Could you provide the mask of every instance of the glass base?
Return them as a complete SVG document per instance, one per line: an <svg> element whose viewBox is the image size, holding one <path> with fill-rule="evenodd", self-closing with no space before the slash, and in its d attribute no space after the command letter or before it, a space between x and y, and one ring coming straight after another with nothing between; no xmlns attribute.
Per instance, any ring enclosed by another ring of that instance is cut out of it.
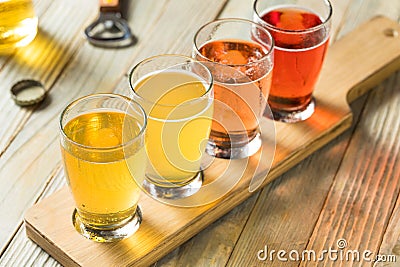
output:
<svg viewBox="0 0 400 267"><path fill-rule="evenodd" d="M183 198L188 197L194 194L201 188L203 181L203 174L200 170L192 179L190 182L182 186L166 187L159 186L152 183L145 179L143 183L143 188L147 193L156 198L165 199L179 199Z"/></svg>
<svg viewBox="0 0 400 267"><path fill-rule="evenodd" d="M315 107L315 100L313 97L310 102L304 109L300 110L293 111L277 110L271 109L273 118L269 118L276 120L274 121L279 121L289 123L293 123L306 120L306 119L310 118L313 113L314 113Z"/></svg>
<svg viewBox="0 0 400 267"><path fill-rule="evenodd" d="M238 146L222 147L217 145L211 140L207 143L206 150L207 154L217 158L232 159L240 159L248 157L256 153L260 149L262 142L260 133L257 133L255 137L251 141L246 144L242 146Z"/></svg>
<svg viewBox="0 0 400 267"><path fill-rule="evenodd" d="M135 233L138 229L142 221L142 214L139 206L138 205L136 211L129 220L121 225L111 225L103 228L93 227L86 225L82 222L76 209L74 211L72 216L73 224L75 228L80 234L89 239L98 242L112 242L121 240L130 236Z"/></svg>

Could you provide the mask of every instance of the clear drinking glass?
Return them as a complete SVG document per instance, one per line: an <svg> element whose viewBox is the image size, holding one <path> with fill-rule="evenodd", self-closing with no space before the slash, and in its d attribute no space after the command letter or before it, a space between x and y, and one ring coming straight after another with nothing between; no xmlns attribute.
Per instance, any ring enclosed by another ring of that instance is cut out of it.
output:
<svg viewBox="0 0 400 267"><path fill-rule="evenodd" d="M254 21L266 27L275 39L274 71L271 88L268 100L274 119L279 121L288 122L295 122L304 120L310 117L314 113L315 104L312 94L320 72L329 41L329 35L331 26L332 6L329 0L310 0L304 1L282 0L256 0L254 3Z"/></svg>
<svg viewBox="0 0 400 267"><path fill-rule="evenodd" d="M94 94L75 100L65 108L60 117L61 145L65 173L76 207L73 216L73 223L77 231L87 238L99 242L109 242L118 240L128 237L137 230L142 220L141 213L138 203L140 192L140 182L144 180L146 162L144 134L147 122L145 112L139 104L123 96L112 94Z"/></svg>
<svg viewBox="0 0 400 267"><path fill-rule="evenodd" d="M211 71L214 78L215 97L213 122L210 137L207 146L207 153L215 157L236 159L245 158L254 154L260 149L262 141L260 136L259 121L262 116L266 106L266 101L270 87L273 64L273 52L274 42L269 32L261 26L251 21L240 19L220 19L206 24L199 29L194 37L193 57L207 65Z"/></svg>
<svg viewBox="0 0 400 267"><path fill-rule="evenodd" d="M210 71L202 64L191 58L180 55L159 55L142 61L131 70L129 77L133 98L142 105L148 115L147 142L146 150L149 162L143 187L153 197L164 199L178 199L190 196L197 192L202 186L203 176L200 167L201 162L209 135L212 118L213 106L213 80Z"/></svg>
<svg viewBox="0 0 400 267"><path fill-rule="evenodd" d="M38 19L35 15L33 1L31 0L2 0L0 3L0 53L7 53L12 52L15 48L24 46L28 44L33 40L37 33Z"/></svg>

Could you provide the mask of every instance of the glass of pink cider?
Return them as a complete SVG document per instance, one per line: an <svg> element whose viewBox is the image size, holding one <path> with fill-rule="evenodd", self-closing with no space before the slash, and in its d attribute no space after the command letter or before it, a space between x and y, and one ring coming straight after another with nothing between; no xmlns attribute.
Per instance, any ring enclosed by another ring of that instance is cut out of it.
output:
<svg viewBox="0 0 400 267"><path fill-rule="evenodd" d="M255 0L254 5L254 21L266 27L273 37L275 42L274 68L271 88L268 100L272 113L273 119L289 123L301 121L308 119L314 112L316 103L312 95L321 70L328 45L331 25L332 10L332 6L329 0L310 0L304 1L282 0Z"/></svg>
<svg viewBox="0 0 400 267"><path fill-rule="evenodd" d="M259 124L267 104L267 99L270 88L273 64L273 40L271 34L263 27L253 21L241 19L219 19L203 25L196 33L194 38L193 57L202 62L210 69L214 79L214 112L210 136L206 149L207 153L214 157L232 159L245 158L254 154L261 148L261 138Z"/></svg>

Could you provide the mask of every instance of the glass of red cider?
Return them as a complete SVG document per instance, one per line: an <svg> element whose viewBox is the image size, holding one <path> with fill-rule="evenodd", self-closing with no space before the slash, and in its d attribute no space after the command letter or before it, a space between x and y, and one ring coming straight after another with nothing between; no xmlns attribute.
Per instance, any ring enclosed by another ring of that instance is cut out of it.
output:
<svg viewBox="0 0 400 267"><path fill-rule="evenodd" d="M271 35L264 27L250 20L238 19L219 19L203 25L195 34L194 39L193 57L202 62L210 69L214 79L214 110L210 136L206 148L207 154L217 158L236 159L245 158L254 154L259 150L262 144L259 123L267 104L267 99L270 88L273 65L273 40Z"/></svg>
<svg viewBox="0 0 400 267"><path fill-rule="evenodd" d="M318 79L327 49L329 41L329 34L331 26L332 6L329 0L310 0L304 1L282 0L255 0L254 5L254 21L267 28L275 40L274 68L271 89L268 99L268 103L272 111L274 120L292 123L305 120L311 116L314 112L315 106L315 101L312 95L315 85Z"/></svg>

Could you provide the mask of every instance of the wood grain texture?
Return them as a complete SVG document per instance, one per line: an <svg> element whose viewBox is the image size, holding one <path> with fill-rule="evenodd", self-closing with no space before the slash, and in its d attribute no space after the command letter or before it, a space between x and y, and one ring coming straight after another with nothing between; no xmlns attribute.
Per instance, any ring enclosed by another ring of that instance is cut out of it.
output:
<svg viewBox="0 0 400 267"><path fill-rule="evenodd" d="M307 248L320 251L324 248L335 247L337 239L344 238L349 242L349 249L370 250L377 254L379 250L382 235L385 231L399 193L400 186L399 141L399 130L400 124L397 116L389 112L390 109L398 109L400 96L398 88L389 86L384 90L377 90L371 94L364 111L369 116L363 116L360 122L362 126L358 128L353 136L341 166L338 172L322 213L321 214ZM324 262L329 266L334 263Z"/></svg>
<svg viewBox="0 0 400 267"><path fill-rule="evenodd" d="M397 198L396 206L395 206L387 228L383 237L382 243L379 250L379 255L391 255L396 257L396 263L400 262L400 193ZM383 266L387 265L383 260L382 263L377 264L377 266ZM400 77L400 75L397 76Z"/></svg>
<svg viewBox="0 0 400 267"><path fill-rule="evenodd" d="M58 168L60 159L58 143L57 120L61 109L69 102L77 97L95 92L111 92L115 87L118 80L124 80L127 84L124 74L135 57L146 57L137 53L148 53L152 48L154 53L156 47L162 50L172 46L175 40L168 37L177 29L191 24L183 24L183 19L170 24L166 23L178 11L183 13L190 14L191 8L196 7L200 10L207 7L207 2L199 5L192 1L186 1L182 8L179 1L160 2L148 1L136 1L132 8L130 23L136 26L133 31L139 38L139 43L131 49L105 51L90 46L82 39L81 30L95 17L87 19L88 15L76 14L81 18L87 18L85 22L75 20L80 30L74 33L63 31L64 37L79 37L79 44L83 46L64 71L71 74L63 77L51 88L52 92L46 102L30 117L31 110L22 110L23 114L28 113L27 119L23 120L16 118L10 120L9 115L3 113L5 122L16 122L24 126L13 141L12 145L1 157L0 177L5 177L12 172L14 180L1 180L0 195L4 204L0 208L1 213L7 212L11 204L14 209L10 216L2 218L0 224L3 230L0 234L0 243L3 247L7 245L7 239L11 238L20 221L27 206L31 206L42 191L52 173ZM59 13L51 14L62 21L69 21L75 9L79 9L79 5L73 4L70 12L66 12L62 18ZM41 18L44 23L58 33L62 33L59 25ZM205 15L197 15L192 18L198 20L190 23L202 23L205 18ZM157 42L152 46L148 46L146 42L151 42L151 36L164 45L160 47ZM43 66L43 72L51 73L56 72ZM21 167L20 162L28 162L32 165ZM144 17L139 15L144 11L152 15ZM209 4L210 10L205 10L204 14L213 14ZM61 13L62 5L54 4ZM60 56L67 56L65 52L60 51ZM53 58L54 62L63 60L59 58ZM12 102L7 104L14 108L16 107ZM41 108L46 108L46 112L40 112ZM86 9L90 9L90 4L85 5ZM52 163L48 165L48 159L52 159ZM26 150L32 153L20 153ZM25 66L29 71L33 68ZM101 77L101 79L93 79L93 77ZM42 39L38 37L35 42ZM8 132L12 132L9 126ZM44 53L43 57L49 56ZM50 62L52 58L47 58ZM34 47L30 49L38 49Z"/></svg>
<svg viewBox="0 0 400 267"><path fill-rule="evenodd" d="M154 266L184 266L195 261L197 266L216 266L214 263L218 260L218 266L225 266L229 260L229 264L235 266L237 251L243 251L242 255L250 255L251 247L263 247L253 239L251 233L258 237L263 236L265 231L258 232L255 228L259 229L259 225L268 225L269 228L276 227L287 229L288 232L292 232L292 238L288 240L300 240L300 237L293 238L296 234L306 232L305 225L301 225L302 230L299 232L298 225L290 227L294 220L285 220L287 224L283 228L278 220L276 225L271 225L271 220L264 220L249 222L248 214L259 214L257 206L262 210L266 209L266 204L261 199L257 198L258 205L254 207L254 202L253 197L248 200L220 219L178 248L172 253L156 263ZM239 17L252 20L253 14L253 0L234 0L228 2L219 16L219 18ZM349 5L349 1L337 1L333 1L335 11L333 21L331 39L331 43L335 40L337 33L338 25L342 18L343 12L340 7ZM315 168L310 164L304 163L307 167L300 170L297 168L290 173L308 173L307 175L302 175L300 180L305 184L309 184L314 182L307 179L311 176L308 171L315 170L315 173L321 174L321 168ZM235 216L235 223L242 225L244 221L247 227L230 229L229 227L232 216ZM311 191L312 188L318 190L317 197L326 198L319 190L323 187L308 187ZM269 191L269 187L274 186L275 182L271 185L267 185L263 191L265 195ZM196 257L193 257L193 244L196 244ZM231 241L231 246L227 246L226 239L227 235ZM306 199L297 198L295 202L300 203ZM314 212L316 216L319 212L316 204ZM278 235L275 239L284 240L282 235ZM283 174L283 177L278 177L278 183L285 179ZM308 191L307 196L310 198L315 197ZM297 190L293 197L301 195ZM238 218L233 214L238 213L242 216ZM308 231L311 232L312 226L312 222ZM280 208L279 204L274 206L278 209ZM305 240L307 240L309 236L304 236ZM297 175L294 179L300 179ZM302 241L305 247L306 241ZM325 150L331 147L330 144ZM275 202L280 200L272 199ZM315 180L320 180L318 176ZM298 218L295 214L293 218ZM274 233L279 232L275 229ZM234 238L237 238L233 244ZM312 209L309 205L307 208ZM311 216L308 216L309 221Z"/></svg>
<svg viewBox="0 0 400 267"><path fill-rule="evenodd" d="M288 251L293 248L301 251L306 248L330 187L342 160L342 155L346 152L348 141L352 134L352 130L338 138L333 142L305 160L263 190L238 242L230 258L228 266L299 266L299 261L284 262L276 260L262 262L257 259L257 252L266 245L271 249L284 249ZM373 1L363 1L365 7L361 10L356 9L361 1L333 1L336 16L338 8L344 17L340 19L339 27L336 31L338 38L344 37L341 31L351 29L363 19L368 18L376 14L383 14L387 9L384 3L379 4ZM391 234L386 235L389 243L384 247L392 249L397 239L396 228L389 231L396 236L390 239ZM365 98L361 101L357 101L357 105L352 108L356 111L361 111L365 103ZM358 117L356 113L352 129L358 126ZM392 19L397 20L398 12L391 12ZM348 16L357 10L356 18ZM392 229L396 224L396 216L392 224ZM398 83L394 82L393 86L398 87ZM397 9L392 5L392 11ZM382 90L381 87L375 90Z"/></svg>
<svg viewBox="0 0 400 267"><path fill-rule="evenodd" d="M336 42L329 50L321 75L321 78L317 86L314 94L317 100L318 105L314 115L305 122L291 125L276 122L277 134L277 144L280 149L277 149L275 156L275 161L280 163L283 158L285 159L285 166L276 165L276 170L282 168L286 170L299 162L294 159L303 159L327 142L326 137L336 136L351 125L351 114L347 103L347 99L352 100L361 95L371 88L366 86L376 84L384 78L393 73L393 66L399 67L399 57L385 60L389 65L388 69L378 61L382 59L376 53L377 49L368 49L368 45L375 46L378 50L382 45L378 38L383 36L383 40L389 41L391 45L383 47L391 47L394 53L399 52L399 38L391 38L384 37L383 29L390 27L398 29L399 25L395 23L391 24L384 24L385 18L374 18L375 24L368 29L364 26L360 26L359 34L352 33ZM307 151L311 153L303 153L293 148L296 146L303 146L311 140L314 142ZM319 130L330 128L329 135L318 135ZM301 140L288 137L292 134L302 136ZM364 43L363 49L359 49L359 43ZM275 177L272 169L269 176ZM373 71L377 68L383 71ZM357 85L363 83L363 88ZM330 99L324 99L327 94ZM347 90L343 88L350 88L353 90ZM369 36L363 41L363 37ZM287 164L289 160L293 164ZM372 64L367 67L368 62ZM340 64L340 68L336 67ZM352 88L356 88L355 92Z"/></svg>
<svg viewBox="0 0 400 267"><path fill-rule="evenodd" d="M24 266L57 267L62 266L50 256L42 249L30 240L26 235L25 230L25 226L21 224L16 234L7 248L0 259L0 266ZM52 179L51 179L41 195L38 200L39 201L48 196L59 190L63 186L65 186L66 181L64 175L63 169L60 167L58 171Z"/></svg>
<svg viewBox="0 0 400 267"><path fill-rule="evenodd" d="M195 236L153 265L153 267L160 266L166 267L173 266L224 266L229 259L238 239L241 235L248 218L258 197L258 192L246 201L212 224ZM252 0L232 0L227 2L222 11L217 18L231 18L235 17L247 19L252 19Z"/></svg>
<svg viewBox="0 0 400 267"><path fill-rule="evenodd" d="M334 18L334 24L340 22L339 27L334 27L339 37L342 37L362 21L365 21L375 14L384 14L397 21L399 9L397 1L361 0L346 1L338 0L334 0L333 3L335 7ZM3 216L1 216L0 225L7 225L5 230L4 226L0 232L8 231L9 237L5 243L0 242L0 245L8 246L8 249L0 256L0 266L59 266L55 261L39 248L31 242L26 240L25 233L21 227L10 244L6 244L13 236L13 231L7 229L18 229L18 226L21 225L21 220L12 220L1 223ZM28 150L35 150L37 146L30 146L20 145L31 140L37 143L46 142L45 138L40 139L34 137L39 129L49 121L49 116L43 119L45 124L36 123L32 125L31 114L31 110L25 110L17 117L13 117L14 124L10 124L12 129L11 133L8 133L10 138L1 140L7 141L5 147L13 151L19 157L28 162L32 161L32 165L36 164L37 160L36 156L32 158L27 157L32 152ZM226 239L225 234L227 235L231 232L224 228L224 223L230 223L228 218L233 218L228 216L226 220L223 218L211 226L219 235L213 235L212 231L204 236L201 235L191 240L192 244L187 245L185 249L179 249L179 253L176 253L178 260L172 255L169 256L171 261L161 261L165 264L172 263L180 264L184 266L186 258L184 254L199 256L197 249L202 249L202 244L208 244L209 250L212 250L217 246L219 238L226 241L222 247L218 252L222 252L226 249L226 254L230 254L232 242L236 236L238 229L236 227L232 229L233 236ZM32 190L38 193L26 205L30 206L36 201L37 196L48 195L42 192L43 188L54 185L58 188L58 184L52 182L56 180L51 178L57 171L57 165L52 161L58 161L59 158L51 159L53 154L49 153L46 162L48 166L44 166L49 170L51 164L54 169L49 171L50 176L46 177L42 176L45 172L36 173L32 171L25 172L26 177L20 179L26 179L26 182L15 183L15 187L19 187L28 186L31 190L13 190L19 195L12 195L13 200L12 205L16 205L18 213L25 205L23 202L25 198L24 194L32 194ZM168 9L168 4L157 0L157 4L153 1L139 1L131 2L132 7L130 12L134 13L131 17L130 22L134 33L140 37L142 30L152 30L154 23L150 25L149 21L157 21L153 18L163 17L160 15L163 9ZM318 181L318 177L319 173L313 171L313 166L320 164L319 157L325 159L324 155L329 155L333 157L340 157L342 150L337 148L333 143L335 154L329 154L330 146L322 149L329 152L320 154L320 152L312 157L312 161L308 163L308 159L290 172L285 175L282 181L296 179L296 177L305 178L303 177L311 174L310 181ZM396 246L396 238L398 238L399 229L398 228L398 203L391 217L380 248L383 251L391 250L398 251L398 246ZM290 231L294 231L295 227L299 222L291 212L292 212L285 202L281 204L287 211L289 220L284 222L285 227L279 227L280 221L276 220L276 225L267 224L269 228L274 228L275 236L274 243L282 242L286 244L283 237L286 237L285 232ZM113 75L122 69L122 73L127 71L130 66L135 63L148 53L152 53L151 49L147 49L145 53L139 55L134 48L133 50L125 50L124 53L116 53L117 57L116 61L120 60L124 67L117 64L111 64L113 68L118 68ZM104 75L104 72L98 71L94 71L91 78L100 79L104 87L104 91L111 91L114 87L120 92L126 93L127 84L123 75L117 77L112 77L111 81L104 76L96 77L96 75ZM190 54L190 46L191 40L183 38L184 46L180 45L179 39L183 35L179 33L185 31L190 36L189 29L173 31L172 36L174 37L179 36L179 38L175 38L174 42L171 46L170 52L179 52ZM242 1L231 1L222 2L220 7L224 9L220 16L227 14L226 10L231 7L232 14L236 16L243 16L239 9L241 8L240 3L249 2L248 0ZM53 3L59 7L63 6L63 2L59 0L55 1L37 0L34 5L39 8L40 14L40 18L46 15L47 12L52 9L47 8ZM86 62L91 59L91 55L85 56L83 61L80 54L78 57L76 52L71 55L66 54L72 58L68 61L66 67L68 67L70 61L77 61L81 68L76 68L78 72L86 68L98 68L96 64L85 66ZM197 260L197 264L216 261L220 264L225 259L230 255L224 255L221 260L210 258L214 255L218 255L216 251L207 258L207 249L204 250L201 258ZM73 82L69 83L62 82L62 86L69 85L64 90L54 89L59 87L55 86L48 88L59 93L61 92L64 96L68 94L69 87L73 88L75 84ZM318 194L319 190L323 191L327 188L317 187L315 192L308 190L303 190L298 199L303 199L304 194L308 194L311 200L313 195ZM278 204L274 205L275 198L265 198L268 202L258 202L257 205L281 208ZM0 73L9 62L14 61L13 56L9 57L0 57ZM71 67L62 69L57 75L61 74L60 78L67 79L75 68ZM37 108L33 114L34 117L36 112L40 112L40 115L36 117L37 122L41 118L43 114L47 112L48 102L41 107ZM13 176L11 173L3 172L0 177L0 189L6 179L9 184L9 177ZM302 230L301 223L310 224L319 216L314 213L309 220L300 222L300 228ZM240 209L248 209L247 205L242 205L232 212L234 218L238 218L236 213L240 213ZM80 44L76 47L77 51L83 46L86 51L91 49L82 44L86 43L82 39ZM206 20L208 19L208 13L198 14L196 18L200 18ZM142 47L149 44L152 39L150 38L137 47ZM11 210L0 207L0 211L4 211L13 216ZM176 11L173 16L168 19L172 20L181 15ZM107 68L108 60L98 61L98 64L106 64L105 68ZM203 11L207 11L207 8L199 8L191 12ZM94 12L92 17L87 17L88 24L95 16ZM10 112L6 108L1 105L2 112ZM345 136L333 141L341 143ZM20 144L9 146L11 140ZM32 183L31 180L39 179L44 183L38 182ZM308 241L308 237L304 240L300 239L296 239L303 243ZM239 235L240 240L245 237L244 232ZM249 14L247 8L243 8L243 13ZM4 120L3 126L13 120ZM277 190L275 189L268 189L263 193L270 194L269 190ZM8 202L3 204L8 207L12 202ZM264 230L255 234L264 235ZM87 86L95 86L96 84L91 82ZM230 4L232 2L236 4L238 9ZM21 166L14 162L14 168ZM9 152L10 159L15 155ZM299 236L305 235L304 232L299 232ZM107 58L112 62L112 55ZM283 188L277 183L276 188ZM70 78L77 79L76 74ZM53 84L57 85L58 77ZM25 157L20 156L24 153L28 155ZM249 258L249 254L241 254ZM58 112L56 109L48 112ZM46 154L41 160L46 160ZM298 216L302 219L305 219L305 216ZM394 86L398 85L399 83L395 81ZM101 52L92 55L98 56ZM330 162L332 157L327 157ZM259 244L260 249L264 244ZM228 2L228 5L224 6L225 2ZM192 251L190 247L196 248ZM4 87L6 92L9 89ZM61 97L55 100L60 101ZM297 193L296 188L292 189ZM193 23L203 23L199 21ZM29 127L29 131L24 128ZM43 164L38 168L43 168ZM313 227L313 225L308 225L308 227ZM169 11L170 16L173 12ZM36 155L41 153L34 152ZM65 60L62 57L60 61ZM328 168L335 169L332 166ZM11 227L7 226L9 222ZM345 146L344 143L339 145ZM335 164L336 160L331 163ZM293 197L292 201L296 202ZM250 204L253 203L251 198ZM89 4L88 0L85 4ZM321 167L325 167L324 163ZM39 184L40 188L36 188ZM22 201L19 203L20 197ZM174 7L178 6L175 3ZM48 135L48 132L43 133ZM320 173L325 175L325 172ZM315 208L317 205L313 205ZM251 242L255 242L253 239ZM82 15L84 14L76 13Z"/></svg>
<svg viewBox="0 0 400 267"><path fill-rule="evenodd" d="M236 251L242 251L240 258L243 264L243 255L250 255L251 248L260 248L264 245L257 244L256 239L265 235L263 230L257 231L261 225L271 228L275 226L280 229L287 229L288 233L292 232L292 237L285 241L292 240L302 240L304 247L309 236L303 236L307 231L304 224L301 224L300 231L298 225L290 227L299 218L296 212L292 217L294 218L285 221L286 225L281 227L281 221L274 221L278 224L271 224L271 220L263 218L259 221L247 217L250 214L259 214L258 209L265 211L267 208L265 202L258 198L257 199L258 206L254 207L254 199L252 197L204 230L161 260L157 262L154 266L183 266L187 265L198 266L223 266L228 263L233 266L240 266L236 258L240 254ZM239 17L251 20L253 15L253 0L235 0L228 2L219 16L219 18ZM301 178L296 175L292 180L296 179L301 184L313 184L316 182L309 179L313 177L311 173L319 174L313 180L320 181L321 169L327 166L324 164L317 164L322 168L317 168L312 164L306 162L302 164L306 168L292 170L291 173L307 173L307 175L302 175ZM309 187L305 197L300 199L301 195L298 189L293 196L295 204L300 203L306 200L308 210L312 210L310 203L310 198L325 199L326 195L321 192L322 186L315 187ZM339 7L348 5L350 1L339 1L337 0L333 2L335 9L332 28L331 41L335 41L336 30L343 14ZM317 219L319 205L313 205L315 217L307 216L308 220L314 219L314 223L310 223L307 233L311 233L312 227ZM248 227L232 229L231 225L232 217L235 217L235 223L242 226L244 222ZM270 198L270 201L278 202L278 205L273 205L277 210L281 208L279 204L279 199ZM262 194L268 194L270 186L274 186L275 182L271 185L267 185ZM279 240L284 240L285 235L275 236L274 241ZM276 183L280 183L287 176L283 174L283 177L279 177ZM309 192L314 188L316 196ZM227 236L230 241L230 247L226 242ZM322 149L329 151L332 145L328 145L328 148ZM348 132L344 137L340 137L339 140L348 137ZM316 155L314 160L319 159L320 155ZM331 171L334 173L337 168L333 167ZM196 251L196 257L193 256L193 251ZM299 210L299 213L304 214L303 210ZM315 199L312 203L319 203ZM333 178L334 174L327 177ZM272 232L279 233L276 229ZM335 148L336 152L341 149ZM342 145L344 150L346 145ZM340 161L339 156L336 160ZM286 207L290 204L285 203ZM254 235L258 238L253 239ZM304 216L301 221L305 220ZM280 266L281 262L276 265ZM324 190L328 191L328 187ZM240 214L239 218L236 214ZM218 261L218 265L214 264Z"/></svg>
<svg viewBox="0 0 400 267"><path fill-rule="evenodd" d="M247 189L252 174L250 164L247 172L234 190L224 197L220 202L197 208L184 209L165 206L146 197L141 200L143 208L148 214L138 232L132 237L122 242L102 247L97 244L87 243L79 236L68 222L69 214L72 210L72 205L65 190L42 202L29 211L26 217L28 235L45 248L56 244L63 249L47 250L61 262L74 263L90 266L98 261L106 263L117 262L121 264L148 264L156 260L183 242L250 196L251 194ZM387 62L398 61L400 51L396 50L397 46L392 44L393 40L389 40L377 34L381 30L375 25L397 26L386 19L380 18L374 20L368 25L353 33L351 39L340 39L345 41L339 42L332 47L328 57L326 69L332 70L333 74L323 76L316 94L319 104L313 120L294 125L285 125L277 126L278 137L276 158L269 179L265 180L264 185L321 146L336 136L349 126L347 122L351 115L345 99L347 93L352 87L366 78L356 73L349 78L347 74L354 68L353 62L364 60L363 68L367 70L366 74L368 79L373 79L373 73L378 69L384 68L384 64L377 59L370 61L364 56L369 49L376 51L376 42L370 42L371 46L366 45L363 51L358 50L357 42L369 40L372 35L381 39L380 44L385 43L388 50L384 51L392 56L381 55L380 59ZM335 92L329 91L329 94L318 92L322 88L329 88L329 81L339 80L342 86ZM339 71L335 69L336 65L334 59L342 59L344 54L351 54L352 58L346 68L345 63ZM160 225L159 216L169 222L165 225ZM64 230L68 232L69 240L65 242ZM52 215L45 217L49 208L53 211ZM96 258L83 256L97 254ZM49 223L58 219L59 224ZM78 244L82 246L81 250L76 248Z"/></svg>
<svg viewBox="0 0 400 267"><path fill-rule="evenodd" d="M258 198L258 194L256 194L215 222L207 227L207 228L162 259L154 264L153 267L160 266L170 267L177 266L224 266L228 260L237 241L242 233L244 225L247 223L247 219L250 213L252 212L254 204Z"/></svg>
<svg viewBox="0 0 400 267"><path fill-rule="evenodd" d="M36 108L19 108L12 100L8 91L12 84L22 78L34 78L42 81L49 90L67 64L81 42L78 33L82 25L90 14L90 6L79 7L81 1L71 1L70 5L63 9L54 1L41 1L42 9L47 11L42 14L37 37L29 46L16 52L0 72L1 90L5 92L5 97L1 98L0 103L2 110L0 117L0 156L0 204L0 214L10 214L2 218L0 222L0 253L21 221L27 204L32 203L31 195L38 195L42 192L46 177L50 177L56 165L42 171L40 167L47 164L48 159L39 156L43 150L54 148L47 143L50 138L46 135L50 132L42 129L42 125L47 123L45 117L40 124L33 125L27 121L32 119L32 111ZM78 24L72 24L68 27L63 27L63 21L73 14L79 17L74 21ZM38 108L34 117L40 116L44 117ZM44 107L50 103L50 97L42 106ZM37 132L37 138L32 137L33 132ZM31 153L23 153L24 148ZM35 159L38 164L31 164ZM10 207L14 209L10 213Z"/></svg>
<svg viewBox="0 0 400 267"><path fill-rule="evenodd" d="M386 123L379 126L384 131L395 133L396 129L391 128L395 125L385 119L389 111L377 110L370 107L378 105L376 97L380 98L379 107L384 108L389 103L396 106L396 98L389 92L393 91L398 95L399 91L398 74L384 84L379 86L378 91L371 93L356 132L352 137L347 153L351 153L343 159L343 163L338 172L321 216L317 225L317 229L323 225L324 230L314 232L306 249L319 249L323 246L328 247L335 244L336 240L340 238L346 238L351 249L371 249L375 254L379 252L379 246L381 235L386 232L385 236L386 242L382 243L381 253L391 254L389 248L395 247L396 239L391 233L394 229L394 223L397 211L393 216L393 222L387 233L385 228L389 217L393 211L393 202L398 196L396 181L399 176L394 167L394 173L382 173L387 168L391 169L393 162L383 160L387 152L392 159L393 153L390 149L396 150L396 141L398 147L398 141L384 139L379 141L395 145L387 151L373 148L375 141L364 137L365 132L371 127L378 129L378 125L364 127L367 120ZM374 1L355 1L346 12L348 17L343 26L342 33L346 33L353 27L354 21L360 22L376 14L388 14L395 20L399 20L400 3L390 3L390 9L388 2ZM346 263L323 262L324 266L347 266ZM385 179L390 179L390 190L384 183ZM377 266L396 266L389 263L385 263ZM352 265L353 266L365 266L366 262ZM343 196L339 197L338 186ZM376 132L371 135L380 136ZM381 167L375 167L374 162ZM330 236L325 235L328 231ZM340 206L339 210L335 209ZM382 90L384 86L386 90ZM382 97L386 99L382 101ZM331 205L339 205L334 207ZM383 176L390 175L384 178Z"/></svg>
<svg viewBox="0 0 400 267"><path fill-rule="evenodd" d="M44 84L46 88L50 89L81 44L82 44L81 27L86 22L87 18L94 15L90 3L82 6L80 1L74 0L64 7L54 1L42 1L44 6L39 10L48 11L43 14L39 13L40 19L38 34L32 43L23 49L19 49L14 53L0 72L1 86L1 91L8 92L12 85L19 80L29 78L40 80ZM6 97L1 98L0 105L5 112L1 112L0 121L3 127L0 128L0 155L2 155L26 122L34 108L21 108L12 101L10 94L5 94ZM74 24L69 18L75 15ZM65 21L71 21L66 27Z"/></svg>
<svg viewBox="0 0 400 267"><path fill-rule="evenodd" d="M136 58L144 57L151 52L161 52L175 44L175 40L168 37L179 29L185 29L191 25L196 28L199 21L188 21L184 24L182 19L172 23L166 23L178 11L189 15L194 7L211 9L204 13L212 15L213 10L207 2L185 1L185 5L180 5L180 1L153 2L149 1L137 1L132 7L132 24L138 27L134 32L139 40L136 46L128 49L116 50L112 49L106 50L92 47L83 39L82 30L89 22L76 20L81 30L71 36L80 36L81 40L79 52L75 54L63 71L70 74L60 76L51 88L51 92L45 102L31 115L23 122L17 118L10 119L3 113L5 124L3 129L8 127L8 123L22 123L24 126L18 133L11 144L1 156L0 161L0 199L2 203L0 210L2 214L9 212L9 207L13 207L13 212L0 220L0 251L4 250L9 240L15 232L23 217L26 207L33 205L51 176L60 164L60 156L58 140L58 115L67 103L81 96L97 92L112 92L120 80L126 81L125 72ZM80 9L78 4L69 12L64 20L70 20L75 9ZM143 17L139 15L142 10L151 10L151 16ZM150 36L157 40L152 46L148 46ZM50 22L45 25L63 28L59 24ZM63 38L71 37L68 32L64 32ZM12 103L6 102L4 106L16 106ZM61 6L54 4L58 9L62 10ZM6 179L9 175L12 175L13 179ZM34 69L26 67L31 73ZM21 162L27 163L21 167ZM87 15L80 15L80 17L87 17ZM198 15L193 17L199 19ZM161 47L158 42L162 43Z"/></svg>
<svg viewBox="0 0 400 267"><path fill-rule="evenodd" d="M282 262L275 259L262 261L258 260L257 253L267 246L269 250L274 249L296 250L301 251L305 249L316 222L323 206L329 190L347 147L349 138L357 125L353 123L351 129L328 144L265 187L262 191L238 240L226 266L275 266L280 267L299 266L299 261ZM359 116L367 97L363 97L355 102L352 106L355 121L358 121Z"/></svg>

